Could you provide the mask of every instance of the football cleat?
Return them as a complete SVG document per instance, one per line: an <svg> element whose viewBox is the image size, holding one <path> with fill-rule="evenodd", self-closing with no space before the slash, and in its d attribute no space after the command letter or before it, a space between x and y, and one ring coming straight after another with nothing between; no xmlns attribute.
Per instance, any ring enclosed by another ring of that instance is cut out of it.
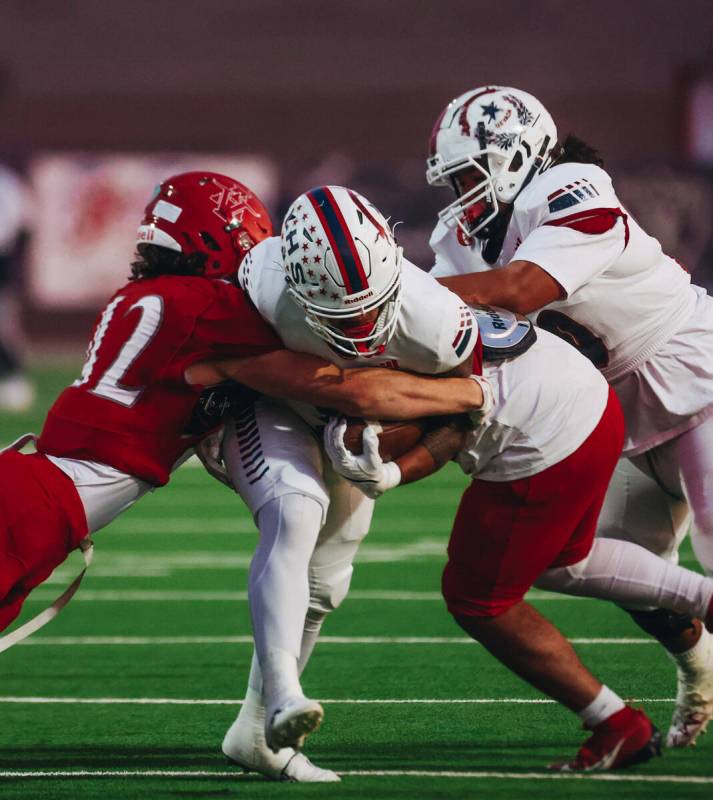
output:
<svg viewBox="0 0 713 800"><path fill-rule="evenodd" d="M563 772L588 772L613 770L645 762L654 756L661 754L661 735L643 711L626 706L591 729L593 734L580 748L574 759L568 762L550 765L550 769Z"/></svg>
<svg viewBox="0 0 713 800"><path fill-rule="evenodd" d="M291 747L300 750L303 746L307 736L318 729L322 721L324 714L322 706L317 702L301 696L295 696L287 698L276 707L268 710L267 719L265 727L265 738L268 746L273 752L277 752L280 748Z"/></svg>
<svg viewBox="0 0 713 800"><path fill-rule="evenodd" d="M713 715L713 635L703 630L700 639L691 650L676 655L670 654L677 666L678 684L675 710L666 739L666 747L683 747L695 744L697 737L705 731Z"/></svg>
<svg viewBox="0 0 713 800"><path fill-rule="evenodd" d="M267 747L262 728L237 719L227 731L222 744L222 751L227 758L246 772L256 772L272 780L295 782L337 782L341 780L336 772L316 766L303 754L296 751L292 748L283 748L274 753Z"/></svg>

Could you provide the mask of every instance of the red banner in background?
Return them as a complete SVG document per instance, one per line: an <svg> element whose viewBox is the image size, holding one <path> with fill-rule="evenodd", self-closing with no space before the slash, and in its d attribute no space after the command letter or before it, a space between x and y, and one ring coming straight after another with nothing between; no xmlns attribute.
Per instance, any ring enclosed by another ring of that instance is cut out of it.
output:
<svg viewBox="0 0 713 800"><path fill-rule="evenodd" d="M34 305L59 310L98 308L129 275L129 266L135 251L135 231L153 188L163 178L179 172L202 169L223 173L240 180L256 192L269 208L273 206L277 196L277 169L271 160L260 157L186 153L170 154L102 154L48 153L32 158L28 173L33 197L32 230L26 267L28 292Z"/></svg>

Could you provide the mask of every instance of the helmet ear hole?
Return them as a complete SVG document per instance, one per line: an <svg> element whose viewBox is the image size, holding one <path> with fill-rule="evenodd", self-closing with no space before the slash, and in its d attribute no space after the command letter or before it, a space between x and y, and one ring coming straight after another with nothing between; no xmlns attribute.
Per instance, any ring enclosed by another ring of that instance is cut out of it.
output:
<svg viewBox="0 0 713 800"><path fill-rule="evenodd" d="M205 231L201 231L199 235L201 239L208 248L209 249L216 252L220 252L222 248L211 234Z"/></svg>
<svg viewBox="0 0 713 800"><path fill-rule="evenodd" d="M522 152L518 151L512 159L508 169L509 172L517 172L522 168L523 164L523 159Z"/></svg>

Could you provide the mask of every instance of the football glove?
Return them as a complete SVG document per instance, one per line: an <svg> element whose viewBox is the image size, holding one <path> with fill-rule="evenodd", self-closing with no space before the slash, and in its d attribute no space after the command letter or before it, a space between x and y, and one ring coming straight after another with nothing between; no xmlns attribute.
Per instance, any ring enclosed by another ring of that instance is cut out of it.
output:
<svg viewBox="0 0 713 800"><path fill-rule="evenodd" d="M206 470L212 477L229 487L233 489L235 488L222 459L222 446L224 431L223 425L219 429L205 436L195 447L196 454Z"/></svg>
<svg viewBox="0 0 713 800"><path fill-rule="evenodd" d="M484 377L473 374L469 377L479 385L483 394L483 402L480 407L469 412L470 419L474 428L485 422L490 416L495 406L495 397L493 388L490 382Z"/></svg>
<svg viewBox="0 0 713 800"><path fill-rule="evenodd" d="M388 490L398 485L401 480L401 470L395 462L384 462L379 452L378 428L368 422L363 432L363 454L355 455L346 448L343 439L347 424L345 419L332 418L324 429L324 444L325 450L335 470L369 497L375 499Z"/></svg>

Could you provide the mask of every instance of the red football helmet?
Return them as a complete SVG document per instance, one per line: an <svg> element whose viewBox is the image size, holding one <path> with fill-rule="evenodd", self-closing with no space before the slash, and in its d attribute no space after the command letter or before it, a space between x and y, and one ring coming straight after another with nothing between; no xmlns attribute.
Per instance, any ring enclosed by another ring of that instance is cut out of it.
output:
<svg viewBox="0 0 713 800"><path fill-rule="evenodd" d="M233 275L247 252L259 242L273 235L272 223L268 211L254 193L244 185L227 176L211 172L187 172L167 178L159 184L146 208L137 233L137 245L152 244L176 250L188 255L196 252L205 253L208 257L205 268L205 277L218 278Z"/></svg>

